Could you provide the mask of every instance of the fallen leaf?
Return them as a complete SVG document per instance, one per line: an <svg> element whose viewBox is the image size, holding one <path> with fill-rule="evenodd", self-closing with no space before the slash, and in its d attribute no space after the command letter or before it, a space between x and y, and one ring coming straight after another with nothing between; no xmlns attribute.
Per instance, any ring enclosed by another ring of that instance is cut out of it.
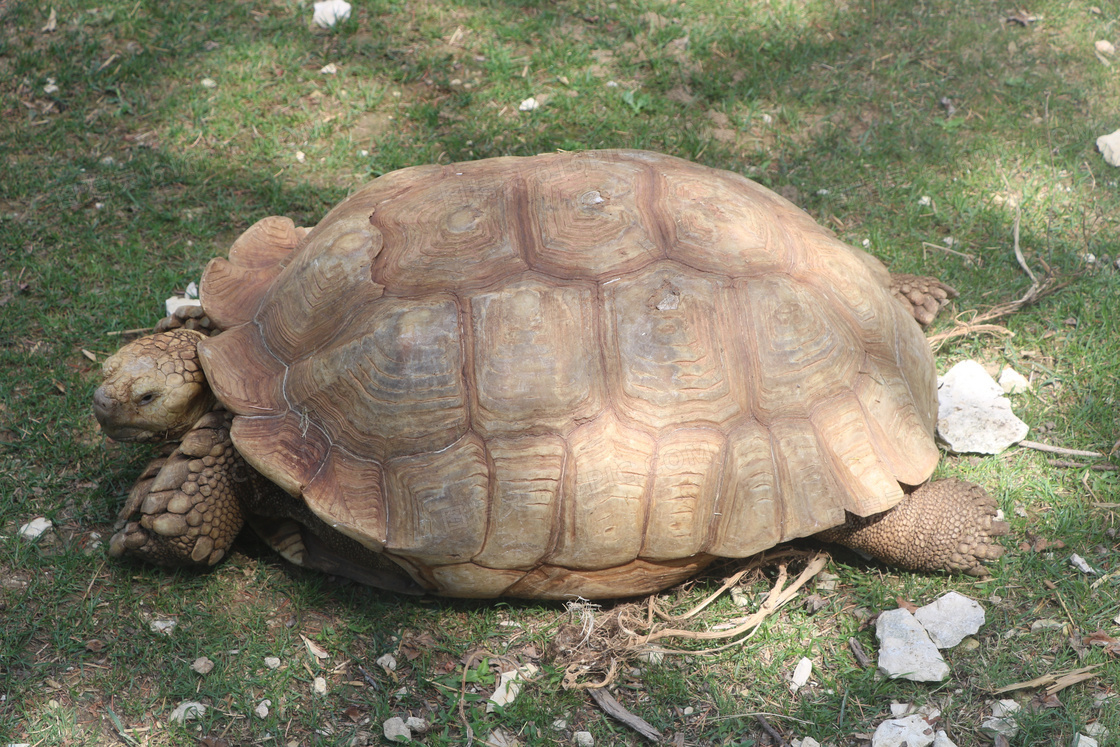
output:
<svg viewBox="0 0 1120 747"><path fill-rule="evenodd" d="M92 352L83 348L81 351L84 356L91 361L96 362L96 355Z"/></svg>
<svg viewBox="0 0 1120 747"><path fill-rule="evenodd" d="M1091 645L1103 647L1107 653L1115 655L1120 655L1120 640L1114 637L1110 636L1102 630L1098 630L1086 637L1085 642Z"/></svg>
<svg viewBox="0 0 1120 747"><path fill-rule="evenodd" d="M317 659L326 659L330 657L330 655L323 647L311 640L301 633L300 636L304 642L310 654Z"/></svg>
<svg viewBox="0 0 1120 747"><path fill-rule="evenodd" d="M56 9L52 7L46 24L41 28L41 32L47 33L55 31L57 28L57 16Z"/></svg>
<svg viewBox="0 0 1120 747"><path fill-rule="evenodd" d="M904 609L913 614L918 610L917 606L907 600L900 598L896 598L896 600L898 607Z"/></svg>
<svg viewBox="0 0 1120 747"><path fill-rule="evenodd" d="M97 653L103 650L105 646L104 642L98 639L91 639L84 644L86 649L91 652Z"/></svg>
<svg viewBox="0 0 1120 747"><path fill-rule="evenodd" d="M355 706L350 706L342 712L351 720L356 723L360 721L362 717L362 711Z"/></svg>

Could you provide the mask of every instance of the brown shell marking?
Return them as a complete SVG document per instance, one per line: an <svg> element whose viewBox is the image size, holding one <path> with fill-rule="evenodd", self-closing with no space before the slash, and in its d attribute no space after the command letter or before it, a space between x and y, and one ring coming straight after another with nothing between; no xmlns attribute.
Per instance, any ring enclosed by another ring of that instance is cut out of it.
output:
<svg viewBox="0 0 1120 747"><path fill-rule="evenodd" d="M232 435L247 460L342 531L391 557L430 590L465 596L640 593L678 580L718 556L744 556L837 524L847 510L864 516L892 506L902 495L898 482L920 484L937 463L932 431L936 405L932 358L919 328L887 291L888 275L877 261L841 242L784 199L741 177L656 154L608 150L405 169L373 181L331 211L291 257L258 270L271 283L255 301L222 282L225 265L208 269L209 304L256 308L251 320L201 344L201 356L216 393L237 415Z"/></svg>

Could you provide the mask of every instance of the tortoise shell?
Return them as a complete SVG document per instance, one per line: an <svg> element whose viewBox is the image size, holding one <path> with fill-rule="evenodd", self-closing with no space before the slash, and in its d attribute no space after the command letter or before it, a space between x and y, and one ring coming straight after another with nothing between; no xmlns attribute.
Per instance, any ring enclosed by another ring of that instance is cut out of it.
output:
<svg viewBox="0 0 1120 747"><path fill-rule="evenodd" d="M932 354L917 323L888 290L889 274L879 261L843 243L794 205L744 177L655 153L601 150L409 168L382 176L351 195L308 232L284 218L263 219L206 268L202 304L223 332L200 345L201 360L216 395L235 415L231 437L248 462L333 527L399 564L425 589L456 596L611 596L655 590L679 581L716 557L743 557L844 522L846 510L862 517L891 508L935 469L936 384Z"/></svg>

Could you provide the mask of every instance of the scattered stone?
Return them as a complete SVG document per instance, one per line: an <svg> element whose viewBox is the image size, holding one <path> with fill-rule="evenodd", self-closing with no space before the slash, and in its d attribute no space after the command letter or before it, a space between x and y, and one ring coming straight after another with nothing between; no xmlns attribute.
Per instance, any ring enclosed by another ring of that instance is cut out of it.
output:
<svg viewBox="0 0 1120 747"><path fill-rule="evenodd" d="M270 656L264 658L264 664L270 669L274 670L280 667L281 661L278 657Z"/></svg>
<svg viewBox="0 0 1120 747"><path fill-rule="evenodd" d="M430 727L430 723L425 719L413 716L409 716L405 721L405 726L413 732L421 734L427 732Z"/></svg>
<svg viewBox="0 0 1120 747"><path fill-rule="evenodd" d="M1024 438L1030 427L1015 415L1001 388L978 362L963 361L957 364L938 380L938 395L939 403L937 432L953 452L997 454Z"/></svg>
<svg viewBox="0 0 1120 747"><path fill-rule="evenodd" d="M1096 50L1101 53L1107 55L1111 55L1115 54L1115 46L1107 40L1097 40L1094 45Z"/></svg>
<svg viewBox="0 0 1120 747"><path fill-rule="evenodd" d="M1102 136L1097 139L1096 144L1106 162L1114 166L1120 167L1120 129L1110 134Z"/></svg>
<svg viewBox="0 0 1120 747"><path fill-rule="evenodd" d="M555 719L552 724L552 728L557 731L562 731L567 728L568 724L566 719Z"/></svg>
<svg viewBox="0 0 1120 747"><path fill-rule="evenodd" d="M205 714L208 707L199 702L193 701L187 701L182 703L174 709L169 718L169 723L182 725L188 720L192 720L200 717Z"/></svg>
<svg viewBox="0 0 1120 747"><path fill-rule="evenodd" d="M152 620L149 624L150 629L152 632L167 635L171 635L176 627L177 625L177 620L169 619L164 620Z"/></svg>
<svg viewBox="0 0 1120 747"><path fill-rule="evenodd" d="M1005 393L1010 394L1018 394L1028 392L1031 387L1028 379L1016 371L1010 366L1005 366L1001 371L998 383Z"/></svg>
<svg viewBox="0 0 1120 747"><path fill-rule="evenodd" d="M338 70L336 63L329 63L322 67L319 72L324 75L333 75L337 74Z"/></svg>
<svg viewBox="0 0 1120 747"><path fill-rule="evenodd" d="M960 645L961 649L965 651L974 651L980 647L980 643L976 638L969 636L962 641Z"/></svg>
<svg viewBox="0 0 1120 747"><path fill-rule="evenodd" d="M386 653L377 659L376 663L388 672L395 671L397 667L397 661L394 655L390 653Z"/></svg>
<svg viewBox="0 0 1120 747"><path fill-rule="evenodd" d="M410 729L400 717L392 717L383 722L383 732L385 739L391 742L406 742L411 741L412 734Z"/></svg>
<svg viewBox="0 0 1120 747"><path fill-rule="evenodd" d="M638 660L649 664L660 665L664 660L664 653L652 650L645 650L647 651L642 651L637 655Z"/></svg>
<svg viewBox="0 0 1120 747"><path fill-rule="evenodd" d="M1098 741L1092 737L1079 733L1074 735L1071 743L1071 747L1098 747Z"/></svg>
<svg viewBox="0 0 1120 747"><path fill-rule="evenodd" d="M300 150L295 151L295 158L297 162L302 164L306 162L306 154Z"/></svg>
<svg viewBox="0 0 1120 747"><path fill-rule="evenodd" d="M730 593L732 601L735 605L741 608L750 607L750 599L748 595L741 587L736 586L732 588Z"/></svg>
<svg viewBox="0 0 1120 747"><path fill-rule="evenodd" d="M328 691L327 683L325 678L321 677L315 677L313 683L313 693L316 695L325 696Z"/></svg>
<svg viewBox="0 0 1120 747"><path fill-rule="evenodd" d="M313 22L321 28L328 29L350 18L351 10L351 4L343 0L326 0L322 2L314 2Z"/></svg>
<svg viewBox="0 0 1120 747"><path fill-rule="evenodd" d="M921 716L916 714L903 718L886 720L879 725L873 735L871 741L872 747L926 747L933 744L935 737L934 728Z"/></svg>
<svg viewBox="0 0 1120 747"><path fill-rule="evenodd" d="M1045 619L1040 619L1032 622L1030 629L1032 633L1044 630L1062 630L1065 626L1064 622L1054 619L1047 618Z"/></svg>
<svg viewBox="0 0 1120 747"><path fill-rule="evenodd" d="M984 719L981 725L981 730L993 736L1002 735L1008 739L1014 738L1018 732L1018 728L1014 714L1022 708L1016 701L1009 699L1004 699L991 702L993 716Z"/></svg>
<svg viewBox="0 0 1120 747"><path fill-rule="evenodd" d="M955 743L949 738L945 730L937 730L932 747L957 747Z"/></svg>
<svg viewBox="0 0 1120 747"><path fill-rule="evenodd" d="M527 112L536 110L540 105L539 101L533 96L522 101L519 105L519 111Z"/></svg>
<svg viewBox="0 0 1120 747"><path fill-rule="evenodd" d="M194 661L191 666L192 670L199 674L204 675L208 674L213 670L215 665L214 662L207 657L201 656Z"/></svg>
<svg viewBox="0 0 1120 747"><path fill-rule="evenodd" d="M393 693L394 698L400 700L408 695L408 691L406 687L402 687Z"/></svg>
<svg viewBox="0 0 1120 747"><path fill-rule="evenodd" d="M19 534L24 539L33 541L37 539L45 532L53 527L53 523L48 519L44 517L38 517L20 527Z"/></svg>
<svg viewBox="0 0 1120 747"><path fill-rule="evenodd" d="M811 737L805 737L801 739L794 739L791 743L792 747L821 747L819 742Z"/></svg>
<svg viewBox="0 0 1120 747"><path fill-rule="evenodd" d="M819 591L834 591L837 587L840 577L827 571L823 571L816 576L816 589Z"/></svg>
<svg viewBox="0 0 1120 747"><path fill-rule="evenodd" d="M263 700L255 707L254 712L257 717L263 720L267 718L269 714L269 709L272 703L270 699Z"/></svg>
<svg viewBox="0 0 1120 747"><path fill-rule="evenodd" d="M501 728L496 728L487 736L486 744L492 747L519 747L520 743L514 735Z"/></svg>
<svg viewBox="0 0 1120 747"><path fill-rule="evenodd" d="M920 608L914 613L914 617L926 631L933 642L939 649L951 648L957 645L967 636L975 634L985 622L985 613L979 603L954 591L948 593L931 603Z"/></svg>
<svg viewBox="0 0 1120 747"><path fill-rule="evenodd" d="M594 747L595 742L593 737L589 731L578 731L573 734L575 744L579 747Z"/></svg>
<svg viewBox="0 0 1120 747"><path fill-rule="evenodd" d="M813 666L811 660L803 656L797 664L791 677L790 686L791 691L796 694L799 690L807 684L811 675Z"/></svg>
<svg viewBox="0 0 1120 747"><path fill-rule="evenodd" d="M1091 575L1099 575L1098 571L1094 569L1079 555L1075 553L1070 556L1069 561L1070 564L1082 572Z"/></svg>
<svg viewBox="0 0 1120 747"><path fill-rule="evenodd" d="M1110 730L1098 721L1094 721L1085 725L1083 732L1087 735L1099 740L1107 739Z"/></svg>
<svg viewBox="0 0 1120 747"><path fill-rule="evenodd" d="M203 87L209 89L213 89L217 87L218 83L214 79L210 78L204 78L199 82Z"/></svg>
<svg viewBox="0 0 1120 747"><path fill-rule="evenodd" d="M498 683L486 706L486 713L493 713L497 707L505 707L514 701L520 693L523 681L535 674L539 670L536 666L530 663L513 670L500 673Z"/></svg>
<svg viewBox="0 0 1120 747"><path fill-rule="evenodd" d="M876 635L880 643L878 670L891 679L903 678L915 681L942 681L949 675L949 668L926 632L909 611L901 608L880 613L876 625Z"/></svg>

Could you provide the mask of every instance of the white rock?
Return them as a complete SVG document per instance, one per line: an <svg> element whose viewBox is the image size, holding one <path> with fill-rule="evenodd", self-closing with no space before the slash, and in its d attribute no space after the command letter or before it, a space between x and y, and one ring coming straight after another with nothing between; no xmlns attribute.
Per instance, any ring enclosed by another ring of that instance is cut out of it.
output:
<svg viewBox="0 0 1120 747"><path fill-rule="evenodd" d="M985 612L977 602L954 591L946 594L933 602L918 609L914 614L915 618L924 628L935 645L940 649L951 648L959 644L965 637L975 634L985 622Z"/></svg>
<svg viewBox="0 0 1120 747"><path fill-rule="evenodd" d="M913 705L909 703L892 703L890 706L891 716L894 718L901 718L912 714L913 710Z"/></svg>
<svg viewBox="0 0 1120 747"><path fill-rule="evenodd" d="M197 673L203 675L208 674L213 670L215 665L214 662L207 657L203 656L198 658L191 664L191 669Z"/></svg>
<svg viewBox="0 0 1120 747"><path fill-rule="evenodd" d="M405 721L405 725L414 733L423 733L429 730L430 726L429 722L425 719L413 716L409 716Z"/></svg>
<svg viewBox="0 0 1120 747"><path fill-rule="evenodd" d="M1078 733L1079 734L1075 734L1071 742L1071 747L1098 747L1098 741L1090 736Z"/></svg>
<svg viewBox="0 0 1120 747"><path fill-rule="evenodd" d="M320 74L329 75L333 75L337 74L338 70L336 63L329 63L320 69Z"/></svg>
<svg viewBox="0 0 1120 747"><path fill-rule="evenodd" d="M820 747L820 743L811 737L803 737L805 738L791 740L792 747Z"/></svg>
<svg viewBox="0 0 1120 747"><path fill-rule="evenodd" d="M938 380L939 407L937 428L938 434L954 452L998 454L1027 436L1030 427L1014 414L1003 390L976 361L961 361Z"/></svg>
<svg viewBox="0 0 1120 747"><path fill-rule="evenodd" d="M797 664L791 677L790 688L793 693L796 693L799 689L807 684L811 675L813 666L811 660L803 656Z"/></svg>
<svg viewBox="0 0 1120 747"><path fill-rule="evenodd" d="M393 693L394 698L398 699L398 700L403 698L408 695L408 691L406 687L402 687Z"/></svg>
<svg viewBox="0 0 1120 747"><path fill-rule="evenodd" d="M485 743L491 747L519 747L520 743L514 735L501 728L495 728L488 736Z"/></svg>
<svg viewBox="0 0 1120 747"><path fill-rule="evenodd" d="M347 20L351 13L351 4L342 0L326 0L322 2L314 2L313 22L321 28L331 28L337 24Z"/></svg>
<svg viewBox="0 0 1120 747"><path fill-rule="evenodd" d="M1047 618L1036 620L1032 623L1030 628L1031 632L1037 632L1041 630L1062 630L1065 626L1064 622L1054 619Z"/></svg>
<svg viewBox="0 0 1120 747"><path fill-rule="evenodd" d="M204 715L208 707L203 704L193 701L185 701L175 708L169 717L169 723L183 724L188 720L192 720Z"/></svg>
<svg viewBox="0 0 1120 747"><path fill-rule="evenodd" d="M552 724L552 728L557 731L562 731L566 729L568 725L567 720L563 719L555 719Z"/></svg>
<svg viewBox="0 0 1120 747"><path fill-rule="evenodd" d="M1106 162L1114 166L1120 167L1120 129L1110 134L1098 137L1096 144Z"/></svg>
<svg viewBox="0 0 1120 747"><path fill-rule="evenodd" d="M270 669L276 669L280 667L281 661L278 657L274 657L270 656L264 658L264 664Z"/></svg>
<svg viewBox="0 0 1120 747"><path fill-rule="evenodd" d="M905 745L909 747L927 747L933 743L935 738L935 731L922 716L916 714L904 718L886 720L877 727L872 737L871 743L872 747L901 747Z"/></svg>
<svg viewBox="0 0 1120 747"><path fill-rule="evenodd" d="M1014 714L1021 708L1016 701L1009 699L1004 699L992 702L993 716L984 719L981 725L981 730L992 735L1001 734L1009 739L1014 738L1018 732L1018 728Z"/></svg>
<svg viewBox="0 0 1120 747"><path fill-rule="evenodd" d="M1005 366L1001 371L998 382L1001 388L1008 394L1018 394L1028 392L1031 387L1028 379L1009 366Z"/></svg>
<svg viewBox="0 0 1120 747"><path fill-rule="evenodd" d="M1094 45L1097 51L1106 55L1111 55L1115 54L1115 46L1107 40L1097 40Z"/></svg>
<svg viewBox="0 0 1120 747"><path fill-rule="evenodd" d="M196 298L192 298L185 296L171 296L165 300L165 305L166 315L171 316L179 307L196 306L201 306L201 301Z"/></svg>
<svg viewBox="0 0 1120 747"><path fill-rule="evenodd" d="M153 632L168 635L172 634L177 625L177 621L172 619L166 620L152 620L149 624L150 630Z"/></svg>
<svg viewBox="0 0 1120 747"><path fill-rule="evenodd" d="M21 526L19 530L19 535L26 540L33 540L37 539L45 532L53 527L53 523L48 519L44 517L38 517Z"/></svg>
<svg viewBox="0 0 1120 747"><path fill-rule="evenodd" d="M376 660L377 664L387 671L395 671L397 667L397 661L394 655L390 653L386 653Z"/></svg>
<svg viewBox="0 0 1120 747"><path fill-rule="evenodd" d="M575 742L578 747L593 747L595 743L594 739L590 732L586 731L576 731L573 736Z"/></svg>
<svg viewBox="0 0 1120 747"><path fill-rule="evenodd" d="M536 110L541 105L535 97L531 97L522 101L519 105L519 111L526 112Z"/></svg>
<svg viewBox="0 0 1120 747"><path fill-rule="evenodd" d="M520 693L522 687L521 683L527 678L539 671L534 664L526 664L514 670L499 673L499 681L494 692L490 697L486 706L486 713L493 713L498 706L504 707L513 702Z"/></svg>
<svg viewBox="0 0 1120 747"><path fill-rule="evenodd" d="M272 703L270 699L263 700L255 707L254 712L257 717L261 719L266 719L269 714L269 709Z"/></svg>
<svg viewBox="0 0 1120 747"><path fill-rule="evenodd" d="M1092 568L1082 557L1075 553L1070 556L1069 560L1070 564L1084 573L1094 575L1099 575L1098 571Z"/></svg>
<svg viewBox="0 0 1120 747"><path fill-rule="evenodd" d="M926 632L909 611L900 608L883 612L879 615L876 625L876 635L880 643L878 670L890 679L903 678L915 681L942 681L949 675L949 668Z"/></svg>
<svg viewBox="0 0 1120 747"><path fill-rule="evenodd" d="M313 683L313 693L316 695L326 695L328 691L327 683L325 678L321 677L315 677Z"/></svg>
<svg viewBox="0 0 1120 747"><path fill-rule="evenodd" d="M1103 740L1107 738L1109 734L1109 730L1102 724L1098 720L1085 725L1083 732L1087 735L1100 740Z"/></svg>
<svg viewBox="0 0 1120 747"><path fill-rule="evenodd" d="M412 734L410 729L400 717L392 717L383 722L383 733L385 738L391 742L406 742L411 741Z"/></svg>
<svg viewBox="0 0 1120 747"><path fill-rule="evenodd" d="M949 738L945 730L937 730L932 747L957 747L955 743Z"/></svg>
<svg viewBox="0 0 1120 747"><path fill-rule="evenodd" d="M213 89L217 87L218 83L214 80L210 78L203 78L200 82L202 86L209 89Z"/></svg>

